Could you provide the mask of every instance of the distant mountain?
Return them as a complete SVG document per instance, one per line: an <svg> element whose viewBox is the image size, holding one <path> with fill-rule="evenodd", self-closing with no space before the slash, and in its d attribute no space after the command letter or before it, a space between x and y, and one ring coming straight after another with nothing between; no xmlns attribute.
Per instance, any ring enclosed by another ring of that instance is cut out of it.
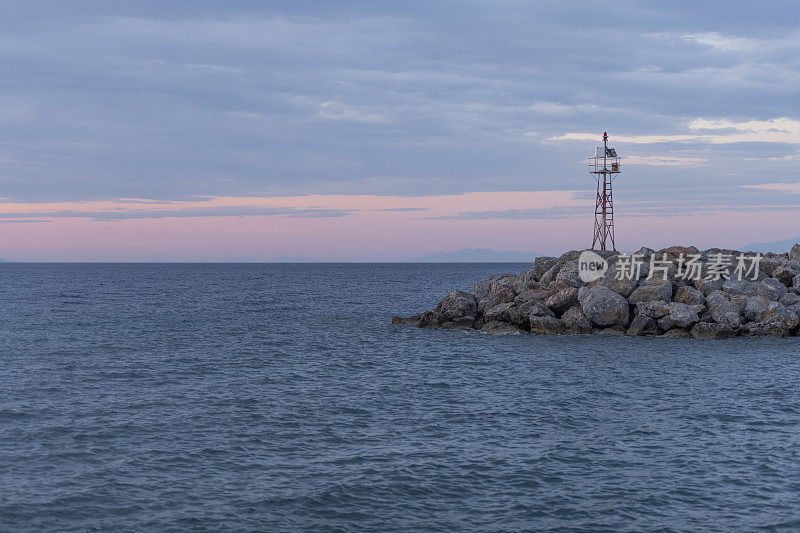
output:
<svg viewBox="0 0 800 533"><path fill-rule="evenodd" d="M763 253L770 252L781 253L788 252L795 243L800 243L800 237L797 238L771 242L761 243L756 242L745 245L740 249L743 251L750 251Z"/></svg>
<svg viewBox="0 0 800 533"><path fill-rule="evenodd" d="M412 259L411 262L532 262L535 257L544 255L536 252L499 251L488 249L462 249L455 251L447 252L441 251L426 255L416 259Z"/></svg>

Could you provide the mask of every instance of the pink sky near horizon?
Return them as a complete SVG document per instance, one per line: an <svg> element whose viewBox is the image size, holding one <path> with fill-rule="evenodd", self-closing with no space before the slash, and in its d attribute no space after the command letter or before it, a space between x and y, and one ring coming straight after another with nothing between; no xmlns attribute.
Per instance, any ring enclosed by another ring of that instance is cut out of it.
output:
<svg viewBox="0 0 800 533"><path fill-rule="evenodd" d="M172 202L136 199L96 202L0 203L0 258L17 261L270 261L279 258L330 261L404 261L438 251L478 248L554 254L591 245L593 202L577 196L574 191L505 191L410 197L363 195L318 195L275 197L218 197ZM631 251L643 245L657 247L679 244L693 244L699 247L738 247L750 242L792 238L800 220L800 210L756 211L743 216L743 211L721 211L682 216L627 216L624 202L617 206L617 248ZM185 210L228 207L267 208L303 210L345 210L349 215L302 218L284 215L186 216ZM472 219L448 218L467 212L546 209L576 209L578 213L557 218L519 219L485 218ZM73 215L84 213L119 213L136 217L139 210L144 218L99 220ZM44 222L2 223L23 220L27 213ZM149 218L152 212L165 212L169 217Z"/></svg>

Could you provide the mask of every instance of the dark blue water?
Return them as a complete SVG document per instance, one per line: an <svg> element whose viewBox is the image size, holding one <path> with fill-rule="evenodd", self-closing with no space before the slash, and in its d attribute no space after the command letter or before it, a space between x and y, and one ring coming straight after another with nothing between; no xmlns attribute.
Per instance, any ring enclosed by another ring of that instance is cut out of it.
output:
<svg viewBox="0 0 800 533"><path fill-rule="evenodd" d="M578 530L591 531L800 529L800 343L797 339L709 341L586 337L491 336L390 325L392 314L412 314L431 307L452 288L468 289L476 279L497 271L519 271L524 265L0 265L2 349L0 381L0 529L7 531L135 531L304 530L327 531Z"/></svg>

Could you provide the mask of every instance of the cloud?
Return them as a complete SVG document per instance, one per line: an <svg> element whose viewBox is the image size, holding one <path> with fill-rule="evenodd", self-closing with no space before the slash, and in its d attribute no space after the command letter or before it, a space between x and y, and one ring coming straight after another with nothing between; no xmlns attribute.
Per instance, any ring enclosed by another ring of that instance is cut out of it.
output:
<svg viewBox="0 0 800 533"><path fill-rule="evenodd" d="M222 217L281 216L293 218L336 218L353 214L352 210L329 209L325 208L300 209L288 207L232 206L213 206L209 207L162 209L118 209L103 211L64 210L42 211L0 211L0 218L48 218L52 219L65 218L83 218L98 221L175 218Z"/></svg>
<svg viewBox="0 0 800 533"><path fill-rule="evenodd" d="M800 144L800 120L783 117L764 120L735 121L727 118L717 119L697 118L688 123L688 129L699 133L693 134L661 135L614 135L612 140L636 144L647 144L673 142L682 143L730 144L748 142ZM597 141L599 135L595 133L566 133L549 138L553 141L578 140ZM717 131L720 133L705 133Z"/></svg>
<svg viewBox="0 0 800 533"><path fill-rule="evenodd" d="M709 160L702 158L690 157L670 156L666 155L662 156L657 155L645 156L629 155L624 158L624 165L668 166L681 167L695 167L705 163Z"/></svg>
<svg viewBox="0 0 800 533"><path fill-rule="evenodd" d="M753 185L744 185L741 187L751 189L771 191L778 191L783 193L800 194L800 185L799 181L794 183L769 183Z"/></svg>
<svg viewBox="0 0 800 533"><path fill-rule="evenodd" d="M262 196L339 193L407 196L495 191L586 188L585 175L578 161L596 144L603 129L613 129L612 141L638 145L623 152L641 190L657 189L670 168L681 168L684 192L761 162L758 178L768 183L785 179L790 155L797 154L797 30L791 25L796 7L773 4L768 15L758 6L663 5L639 10L625 4L572 3L468 2L455 12L447 2L380 3L349 0L335 3L283 1L240 4L201 2L202 6L147 2L136 7L112 1L43 10L19 2L6 7L0 41L0 67L11 82L0 88L0 175L4 195L18 201L81 201L125 197L173 200L196 196ZM668 19L672 33L658 33ZM674 201L688 201L687 193L679 192Z"/></svg>
<svg viewBox="0 0 800 533"><path fill-rule="evenodd" d="M346 105L340 102L329 101L320 104L320 116L328 119L341 120L347 120L365 122L384 122L387 118L378 114L365 112L351 106Z"/></svg>

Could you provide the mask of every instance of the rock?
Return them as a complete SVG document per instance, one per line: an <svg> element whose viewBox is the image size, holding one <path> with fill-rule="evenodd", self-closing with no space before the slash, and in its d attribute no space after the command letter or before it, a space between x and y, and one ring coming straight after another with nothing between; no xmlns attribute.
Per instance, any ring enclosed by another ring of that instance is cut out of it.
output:
<svg viewBox="0 0 800 533"><path fill-rule="evenodd" d="M610 336L617 336L626 334L626 328L619 325L614 326L605 328L598 332L599 335Z"/></svg>
<svg viewBox="0 0 800 533"><path fill-rule="evenodd" d="M503 322L512 322L508 311L514 306L514 302L505 302L497 305L489 309L484 312L484 318L486 322L498 321Z"/></svg>
<svg viewBox="0 0 800 533"><path fill-rule="evenodd" d="M800 297L795 293L788 292L783 296L781 298L779 302L788 307L795 304L800 303Z"/></svg>
<svg viewBox="0 0 800 533"><path fill-rule="evenodd" d="M774 270L773 277L777 279L786 287L790 287L793 285L793 281L794 277L798 275L798 271L790 267L781 265Z"/></svg>
<svg viewBox="0 0 800 533"><path fill-rule="evenodd" d="M666 258L671 261L676 261L682 257L685 259L692 255L700 255L700 250L693 246L671 246L673 247L664 248L655 252L658 258L663 258L666 254Z"/></svg>
<svg viewBox="0 0 800 533"><path fill-rule="evenodd" d="M404 318L396 316L392 317L392 324L397 325L417 325L420 321L423 315L415 315L413 316Z"/></svg>
<svg viewBox="0 0 800 533"><path fill-rule="evenodd" d="M577 301L577 297L578 289L571 287L567 287L549 297L546 301L546 306L552 310L556 315L560 315L565 311L574 305Z"/></svg>
<svg viewBox="0 0 800 533"><path fill-rule="evenodd" d="M579 287L585 284L580 278L578 268L578 259L576 259L565 262L556 276L555 281L564 281L573 287Z"/></svg>
<svg viewBox="0 0 800 533"><path fill-rule="evenodd" d="M706 299L707 304L712 317L717 323L727 325L736 330L741 324L741 318L738 310L732 306L730 302L721 291L717 290L709 294Z"/></svg>
<svg viewBox="0 0 800 533"><path fill-rule="evenodd" d="M551 268L544 273L539 281L541 287L545 287L554 281L564 263L560 259L555 262Z"/></svg>
<svg viewBox="0 0 800 533"><path fill-rule="evenodd" d="M656 253L656 251L650 248L642 246L639 250L634 253L634 255L638 255L643 256L650 258L649 257Z"/></svg>
<svg viewBox="0 0 800 533"><path fill-rule="evenodd" d="M447 327L453 327L459 329L472 329L474 325L475 320L475 316L467 315L468 316L458 317L453 319L452 321L443 323L442 325L443 329L447 323L453 325Z"/></svg>
<svg viewBox="0 0 800 533"><path fill-rule="evenodd" d="M789 253L789 258L793 260L800 260L800 244L794 244Z"/></svg>
<svg viewBox="0 0 800 533"><path fill-rule="evenodd" d="M476 301L480 301L486 299L489 293L494 282L500 280L508 275L496 274L483 279L475 283L473 290Z"/></svg>
<svg viewBox="0 0 800 533"><path fill-rule="evenodd" d="M561 320L567 331L574 334L587 334L592 332L592 327L590 322L580 307L576 305L565 311L562 316Z"/></svg>
<svg viewBox="0 0 800 533"><path fill-rule="evenodd" d="M439 313L435 311L425 311L420 317L417 327L424 328L438 328L443 321L443 317Z"/></svg>
<svg viewBox="0 0 800 533"><path fill-rule="evenodd" d="M533 302L528 302L520 304L515 304L510 307L507 312L508 321L513 324L525 329L529 328L529 316L534 307L539 305Z"/></svg>
<svg viewBox="0 0 800 533"><path fill-rule="evenodd" d="M498 321L489 321L481 328L481 332L493 335L514 335L523 333L523 331L514 325Z"/></svg>
<svg viewBox="0 0 800 533"><path fill-rule="evenodd" d="M626 275L620 275L617 268L618 256L611 256L608 260L609 267L603 277L590 283L589 286L603 285L626 298L635 290L638 285L639 281L638 277L629 277Z"/></svg>
<svg viewBox="0 0 800 533"><path fill-rule="evenodd" d="M764 279L759 282L762 286L766 287L770 295L770 299L777 301L781 299L784 295L788 293L787 286L779 280L775 278L768 277ZM791 278L789 281L789 286L791 286Z"/></svg>
<svg viewBox="0 0 800 533"><path fill-rule="evenodd" d="M519 279L514 275L506 275L492 283L484 298L478 298L478 291L476 286L476 299L478 303L478 310L485 311L501 303L506 303L513 302L518 293L518 285Z"/></svg>
<svg viewBox="0 0 800 533"><path fill-rule="evenodd" d="M532 314L536 316L554 316L553 312L540 302L533 301L512 305L507 311L507 321L524 329L529 328L529 316Z"/></svg>
<svg viewBox="0 0 800 533"><path fill-rule="evenodd" d="M585 316L593 323L601 327L618 326L626 327L629 319L629 309L628 302L620 295L601 285L590 288L583 286L578 293L578 300Z"/></svg>
<svg viewBox="0 0 800 533"><path fill-rule="evenodd" d="M669 302L672 298L672 284L670 280L648 280L639 285L627 299L632 304L643 302L659 301L658 300Z"/></svg>
<svg viewBox="0 0 800 533"><path fill-rule="evenodd" d="M662 318L670 313L670 308L668 303L662 300L656 300L658 301L646 302L641 302L636 304L636 315L644 315L656 319Z"/></svg>
<svg viewBox="0 0 800 533"><path fill-rule="evenodd" d="M696 289L700 290L706 297L713 291L722 289L723 283L722 279L713 280L695 279L691 281Z"/></svg>
<svg viewBox="0 0 800 533"><path fill-rule="evenodd" d="M774 288L761 283L745 280L735 280L731 279L723 282L722 291L730 295L742 295L747 297L759 295L768 298L773 298L771 297L777 293Z"/></svg>
<svg viewBox="0 0 800 533"><path fill-rule="evenodd" d="M549 316L553 317L556 315L542 302L535 302L531 307L529 313L529 317L530 315L539 316Z"/></svg>
<svg viewBox="0 0 800 533"><path fill-rule="evenodd" d="M532 290L526 290L521 292L515 297L514 302L519 305L523 303L547 299L551 295L550 291L541 289L534 289Z"/></svg>
<svg viewBox="0 0 800 533"><path fill-rule="evenodd" d="M691 305L705 305L705 297L701 291L691 286L681 286L676 291L673 300L676 302Z"/></svg>
<svg viewBox="0 0 800 533"><path fill-rule="evenodd" d="M696 311L690 305L673 302L668 305L670 313L659 320L658 324L661 329L666 331L675 327L682 328L689 328L700 320Z"/></svg>
<svg viewBox="0 0 800 533"><path fill-rule="evenodd" d="M658 335L658 327L655 321L650 317L644 314L639 314L632 320L627 332L628 335L638 336L651 335Z"/></svg>
<svg viewBox="0 0 800 533"><path fill-rule="evenodd" d="M536 334L559 334L565 332L565 327L561 320L553 317L545 316L538 316L530 315L530 332Z"/></svg>
<svg viewBox="0 0 800 533"><path fill-rule="evenodd" d="M731 294L723 293L737 312L741 315L744 311L748 300L747 296L739 294Z"/></svg>
<svg viewBox="0 0 800 533"><path fill-rule="evenodd" d="M767 276L774 277L774 273L777 268L781 266L784 262L788 260L788 256L785 260L779 258L769 257L764 256L759 262L759 272L764 274Z"/></svg>
<svg viewBox="0 0 800 533"><path fill-rule="evenodd" d="M540 281L545 273L554 266L558 259L554 257L543 257L537 257L534 259L533 274L534 280Z"/></svg>
<svg viewBox="0 0 800 533"><path fill-rule="evenodd" d="M791 330L797 327L800 323L800 319L796 313L789 309L779 302L770 301L760 296L754 296L749 299L746 307L744 313L745 318L757 322L765 322L775 318L780 319L784 324L787 330Z"/></svg>
<svg viewBox="0 0 800 533"><path fill-rule="evenodd" d="M691 328L691 336L698 339L718 340L731 338L735 336L734 330L730 326L723 324L703 322L699 322Z"/></svg>
<svg viewBox="0 0 800 533"><path fill-rule="evenodd" d="M562 264L570 261L578 259L581 253L581 250L571 250L562 254L558 259Z"/></svg>
<svg viewBox="0 0 800 533"><path fill-rule="evenodd" d="M445 320L449 320L470 315L474 316L477 312L477 303L473 295L459 290L454 290L438 303L436 310L443 316Z"/></svg>
<svg viewBox="0 0 800 533"><path fill-rule="evenodd" d="M789 332L783 320L779 317L773 317L765 321L759 322L750 322L744 325L742 330L744 334L753 337L765 337L780 338L788 336Z"/></svg>
<svg viewBox="0 0 800 533"><path fill-rule="evenodd" d="M687 330L682 328L675 328L667 331L659 337L663 338L670 338L677 339L690 338L692 337L691 333Z"/></svg>
<svg viewBox="0 0 800 533"><path fill-rule="evenodd" d="M539 284L534 278L533 269L520 272L516 275L518 280L517 287L517 292L519 293L530 290L534 290L539 288Z"/></svg>

